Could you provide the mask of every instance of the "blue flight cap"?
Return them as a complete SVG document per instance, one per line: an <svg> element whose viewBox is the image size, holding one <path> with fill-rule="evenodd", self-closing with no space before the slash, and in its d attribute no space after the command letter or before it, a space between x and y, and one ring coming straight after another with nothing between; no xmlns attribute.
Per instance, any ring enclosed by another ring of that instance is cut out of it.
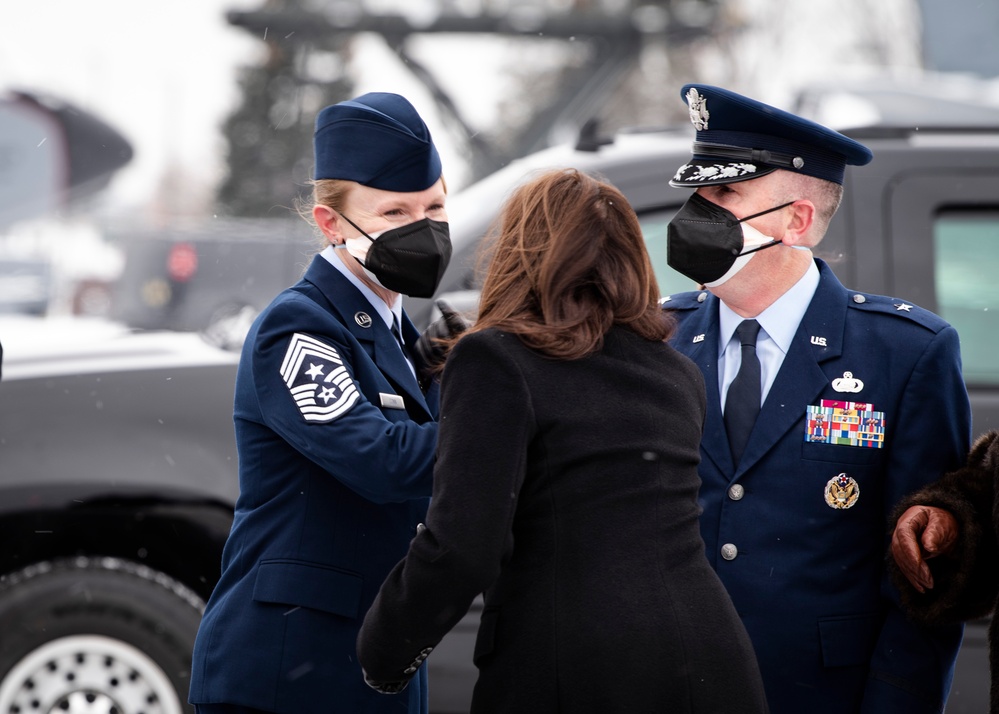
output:
<svg viewBox="0 0 999 714"><path fill-rule="evenodd" d="M691 120L696 130L692 159L678 169L670 184L679 187L695 187L730 183L752 179L782 169L842 184L846 165L866 165L874 157L867 147L827 127L725 89L707 85L687 84L681 89L681 96L687 104Z"/></svg>
<svg viewBox="0 0 999 714"><path fill-rule="evenodd" d="M397 94L373 92L326 107L317 115L314 137L315 179L337 179L353 181L377 189L398 192L413 192L425 190L434 184L442 175L441 161L426 124L409 101Z"/></svg>

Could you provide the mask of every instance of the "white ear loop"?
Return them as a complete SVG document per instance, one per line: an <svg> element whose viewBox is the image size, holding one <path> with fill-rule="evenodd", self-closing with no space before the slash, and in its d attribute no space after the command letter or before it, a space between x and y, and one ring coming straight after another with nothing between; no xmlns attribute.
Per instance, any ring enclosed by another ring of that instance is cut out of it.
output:
<svg viewBox="0 0 999 714"><path fill-rule="evenodd" d="M742 229L744 242L742 251L728 271L715 281L705 283L706 287L711 288L719 286L726 282L734 276L745 267L755 254L756 250L747 251L747 249L757 249L778 243L775 239L764 234L747 223L743 222L740 225Z"/></svg>
<svg viewBox="0 0 999 714"><path fill-rule="evenodd" d="M381 236L387 229L370 234L366 237L362 235L350 238L346 238L343 243L334 245L334 249L345 249L349 255L355 258L361 266L369 280L378 286L388 290L378 279L365 265L365 261L368 251L373 244L374 240Z"/></svg>

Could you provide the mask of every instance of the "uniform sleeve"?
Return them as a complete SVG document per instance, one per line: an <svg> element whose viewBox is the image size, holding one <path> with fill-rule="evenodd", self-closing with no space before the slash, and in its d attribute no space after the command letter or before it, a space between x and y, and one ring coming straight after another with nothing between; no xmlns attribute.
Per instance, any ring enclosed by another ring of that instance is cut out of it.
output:
<svg viewBox="0 0 999 714"><path fill-rule="evenodd" d="M437 430L436 422L417 424L402 409L392 410L397 419L391 419L365 395L354 377L354 361L364 357L341 324L304 297L273 309L260 326L250 354L253 391L264 423L284 441L364 498L377 503L398 502L430 495Z"/></svg>
<svg viewBox="0 0 999 714"><path fill-rule="evenodd" d="M442 379L442 416L433 495L425 529L416 535L404 560L390 573L364 622L358 640L358 658L372 680L393 681L407 678L423 658L465 614L475 596L487 589L500 572L502 559L511 545L512 522L525 475L527 447L534 429L529 391L518 368L497 343L517 339L511 336L474 334L462 339L449 357Z"/></svg>
<svg viewBox="0 0 999 714"><path fill-rule="evenodd" d="M931 339L912 372L901 400L888 456L884 498L887 520L891 509L907 495L959 467L965 459L970 443L970 405L962 374L957 332L949 325ZM899 593L890 582L887 568L881 585L887 614L873 655L862 710L863 714L883 714L887 712L904 712L908 714L935 713L941 710L953 677L953 663L961 642L963 627L957 624L935 627L920 625L907 618L900 606Z"/></svg>

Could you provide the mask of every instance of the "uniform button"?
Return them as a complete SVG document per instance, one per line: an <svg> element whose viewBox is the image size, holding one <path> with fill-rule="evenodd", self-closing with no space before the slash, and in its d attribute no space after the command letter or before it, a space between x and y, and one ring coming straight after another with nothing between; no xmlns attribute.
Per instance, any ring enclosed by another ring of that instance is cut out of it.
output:
<svg viewBox="0 0 999 714"><path fill-rule="evenodd" d="M697 297L697 302L702 303L706 300L707 296L707 292L701 292Z"/></svg>
<svg viewBox="0 0 999 714"><path fill-rule="evenodd" d="M855 303L862 304L866 302L866 297L863 295L859 294L855 294L852 299Z"/></svg>
<svg viewBox="0 0 999 714"><path fill-rule="evenodd" d="M723 545L721 549L721 554L724 559L729 561L733 560L737 557L738 553L737 547L734 544L728 543Z"/></svg>
<svg viewBox="0 0 999 714"><path fill-rule="evenodd" d="M418 523L416 527L416 533L419 534L423 532L426 528L425 524L421 523Z"/></svg>
<svg viewBox="0 0 999 714"><path fill-rule="evenodd" d="M736 501L740 500L744 497L745 493L744 487L740 484L734 484L729 488L728 493L730 499Z"/></svg>

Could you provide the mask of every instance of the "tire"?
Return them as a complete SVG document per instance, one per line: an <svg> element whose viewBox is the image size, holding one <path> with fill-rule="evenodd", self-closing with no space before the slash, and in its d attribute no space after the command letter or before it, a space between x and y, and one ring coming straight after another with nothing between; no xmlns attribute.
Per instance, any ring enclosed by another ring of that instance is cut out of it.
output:
<svg viewBox="0 0 999 714"><path fill-rule="evenodd" d="M4 714L36 712L67 712L74 714L179 714L194 711L186 702L193 644L205 603L192 590L156 570L116 558L80 558L36 564L2 578L0 595L0 710Z"/></svg>

